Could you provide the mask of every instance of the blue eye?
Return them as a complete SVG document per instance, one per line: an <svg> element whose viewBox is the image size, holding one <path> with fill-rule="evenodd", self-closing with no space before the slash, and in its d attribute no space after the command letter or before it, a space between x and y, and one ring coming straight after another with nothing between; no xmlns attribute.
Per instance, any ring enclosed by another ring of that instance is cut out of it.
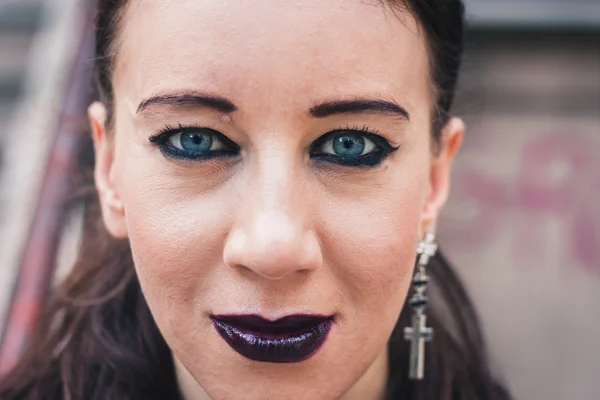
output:
<svg viewBox="0 0 600 400"><path fill-rule="evenodd" d="M373 167L379 165L389 154L398 149L397 147L392 147L386 139L363 128L355 128L351 129L337 130L328 133L316 140L311 151L312 158L318 161L323 161L347 166L360 167Z"/></svg>
<svg viewBox="0 0 600 400"><path fill-rule="evenodd" d="M201 130L191 130L187 131L183 131L175 134L168 139L169 143L175 147L192 153L203 153L212 150L217 150L223 147L222 143L217 139L216 139L212 133Z"/></svg>
<svg viewBox="0 0 600 400"><path fill-rule="evenodd" d="M400 148L391 146L387 140L380 135L370 132L366 127L360 128L356 127L331 131L316 140L311 148L310 153L311 158L318 161L354 167L374 167L378 165L390 154ZM180 127L175 129L168 127L150 138L150 142L158 146L165 157L186 160L199 161L217 158L232 158L240 155L240 146L218 131L209 128L193 127Z"/></svg>
<svg viewBox="0 0 600 400"><path fill-rule="evenodd" d="M173 158L193 160L203 160L220 157L233 157L238 155L240 151L239 146L219 132L209 128L188 128L172 129L168 127L165 130L150 138L150 141L158 145L164 155Z"/></svg>
<svg viewBox="0 0 600 400"><path fill-rule="evenodd" d="M335 136L324 144L323 149L323 153L333 154L345 157L357 157L373 151L375 148L375 144L370 140L366 138L361 134L355 133L349 133L345 134L340 134Z"/></svg>

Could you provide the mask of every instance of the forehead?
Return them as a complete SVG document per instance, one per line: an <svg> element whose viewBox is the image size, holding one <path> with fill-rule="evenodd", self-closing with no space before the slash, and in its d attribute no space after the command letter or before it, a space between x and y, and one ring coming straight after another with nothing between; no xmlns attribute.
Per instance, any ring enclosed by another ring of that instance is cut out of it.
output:
<svg viewBox="0 0 600 400"><path fill-rule="evenodd" d="M353 0L249 0L131 0L124 15L114 76L116 94L125 93L133 102L164 91L183 90L207 90L235 97L251 94L256 97L266 94L272 99L280 95L289 99L291 93L296 96L323 97L369 94L404 94L403 102L410 102L417 92L428 92L429 84L425 41L414 18L408 13L384 7L379 1Z"/></svg>

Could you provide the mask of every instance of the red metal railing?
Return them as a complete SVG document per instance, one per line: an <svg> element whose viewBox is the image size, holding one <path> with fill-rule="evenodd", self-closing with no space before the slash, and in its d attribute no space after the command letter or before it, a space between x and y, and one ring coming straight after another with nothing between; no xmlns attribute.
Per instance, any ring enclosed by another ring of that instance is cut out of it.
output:
<svg viewBox="0 0 600 400"><path fill-rule="evenodd" d="M57 251L65 214L65 201L68 194L70 179L75 163L76 144L81 133L81 121L87 106L91 77L91 63L93 55L93 32L91 18L87 18L86 24L82 24L83 31L78 35L81 37L73 60L57 126L53 132L49 132L52 136L50 153L29 233L23 248L19 269L8 311L4 330L0 344L0 375L10 369L18 360L27 345L34 326L43 305L47 299L55 269Z"/></svg>

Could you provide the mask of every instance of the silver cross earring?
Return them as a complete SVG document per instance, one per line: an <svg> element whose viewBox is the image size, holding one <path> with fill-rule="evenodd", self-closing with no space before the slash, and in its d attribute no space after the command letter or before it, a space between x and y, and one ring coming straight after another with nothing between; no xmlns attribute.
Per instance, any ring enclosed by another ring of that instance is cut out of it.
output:
<svg viewBox="0 0 600 400"><path fill-rule="evenodd" d="M431 257L435 255L437 248L435 241L435 237L433 233L426 233L423 241L419 242L417 250L418 258L417 270L412 281L414 292L408 303L413 311L412 326L404 328L404 339L411 342L409 365L409 379L420 380L424 378L424 371L425 341L432 341L433 333L433 329L426 326L426 317L424 313L428 300L425 293L429 279L426 273L426 267Z"/></svg>

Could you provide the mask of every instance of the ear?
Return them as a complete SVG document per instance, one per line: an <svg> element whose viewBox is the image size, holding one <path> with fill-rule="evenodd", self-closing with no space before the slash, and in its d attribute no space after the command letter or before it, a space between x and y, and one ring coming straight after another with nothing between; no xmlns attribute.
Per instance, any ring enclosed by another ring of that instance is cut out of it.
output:
<svg viewBox="0 0 600 400"><path fill-rule="evenodd" d="M464 123L460 118L451 118L442 130L441 135L438 154L434 155L432 162L430 173L428 193L422 214L421 225L421 235L425 232L435 232L437 224L438 215L448 199L451 177L450 177L453 160L462 142L465 128Z"/></svg>
<svg viewBox="0 0 600 400"><path fill-rule="evenodd" d="M99 197L103 219L108 231L116 238L127 238L127 234L124 207L114 183L115 168L114 161L114 146L111 140L107 136L106 120L107 114L105 106L99 102L93 102L88 109L88 116L90 121L95 153L95 163L94 174L95 182Z"/></svg>

